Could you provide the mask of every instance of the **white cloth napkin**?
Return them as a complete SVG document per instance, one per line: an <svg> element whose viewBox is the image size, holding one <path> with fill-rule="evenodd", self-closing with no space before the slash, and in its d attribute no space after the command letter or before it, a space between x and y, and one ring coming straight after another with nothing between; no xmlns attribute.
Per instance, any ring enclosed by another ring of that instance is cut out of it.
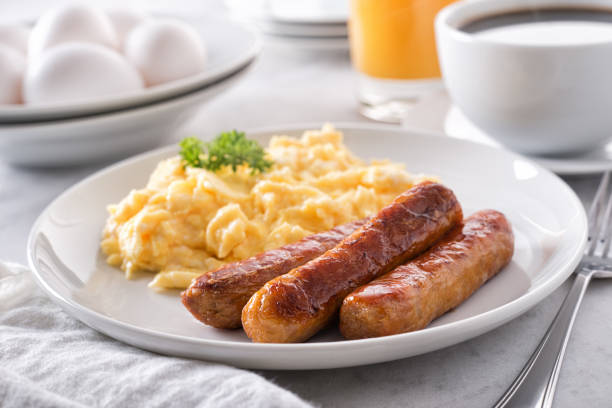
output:
<svg viewBox="0 0 612 408"><path fill-rule="evenodd" d="M162 356L131 347L98 333L65 313L45 296L36 286L28 269L20 265L0 262L0 406L4 408L23 407L264 407L312 407L308 403L254 373L214 363Z"/></svg>

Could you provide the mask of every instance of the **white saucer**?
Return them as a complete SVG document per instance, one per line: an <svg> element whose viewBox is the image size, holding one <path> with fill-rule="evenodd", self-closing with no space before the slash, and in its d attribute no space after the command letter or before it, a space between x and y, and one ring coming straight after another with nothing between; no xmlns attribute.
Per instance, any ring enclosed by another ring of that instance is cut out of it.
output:
<svg viewBox="0 0 612 408"><path fill-rule="evenodd" d="M590 174L612 170L612 142L598 150L575 156L559 157L543 157L526 155L532 160L544 167L560 175L571 175ZM452 106L447 114L444 125L444 132L451 137L477 142L492 146L500 147L501 145L474 125L457 107Z"/></svg>

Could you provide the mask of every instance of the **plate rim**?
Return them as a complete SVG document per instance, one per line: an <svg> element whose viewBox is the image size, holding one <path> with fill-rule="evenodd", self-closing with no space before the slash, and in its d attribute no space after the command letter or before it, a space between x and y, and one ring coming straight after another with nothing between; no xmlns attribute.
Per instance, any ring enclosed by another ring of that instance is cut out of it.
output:
<svg viewBox="0 0 612 408"><path fill-rule="evenodd" d="M530 291L511 301L482 313L439 326L426 328L418 331L374 338L325 342L284 344L278 343L258 343L196 338L169 333L160 332L113 319L63 296L58 293L42 279L37 269L34 254L35 236L43 219L51 207L64 196L97 178L126 165L176 149L176 145L169 145L133 156L101 169L66 189L45 207L34 223L28 236L27 247L27 259L36 283L57 303L80 321L112 337L118 338L101 326L108 324L133 333L151 338L228 350L238 350L250 352L293 352L353 350L369 346L379 346L384 343L399 344L424 336L438 335L464 327L471 331L481 326L488 326L483 332L489 331L529 310L561 285L580 262L587 238L587 220L583 205L573 190L555 174L530 159L510 151L480 144L472 141L449 138L442 133L401 128L393 125L371 124L348 122L337 122L333 125L340 131L363 130L381 130L442 139L451 143L475 145L482 149L500 151L514 158L526 161L558 181L579 212L578 220L581 225L577 227L582 233L572 251L562 265L546 265L546 269L555 269L559 271ZM305 123L272 125L248 129L249 133L274 133L320 128L320 123ZM141 342L129 342L142 348L151 350L155 347L144 347ZM491 315L496 316L493 322L478 324L481 320L490 320ZM90 319L102 321L102 324L90 324ZM473 337L469 336L447 345L454 344Z"/></svg>

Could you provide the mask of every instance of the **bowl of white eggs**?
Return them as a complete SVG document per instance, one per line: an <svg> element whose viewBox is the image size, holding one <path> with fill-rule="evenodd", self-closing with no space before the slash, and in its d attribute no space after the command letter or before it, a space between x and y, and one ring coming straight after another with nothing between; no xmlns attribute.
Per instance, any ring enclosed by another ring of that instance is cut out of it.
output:
<svg viewBox="0 0 612 408"><path fill-rule="evenodd" d="M229 87L248 70L260 52L260 42L254 31L244 25L225 20L204 17L192 21L164 16L151 16L136 10L103 10L84 4L70 4L47 11L32 24L18 23L0 25L0 158L12 164L52 166L78 164L121 157L151 148L165 139L201 105Z"/></svg>

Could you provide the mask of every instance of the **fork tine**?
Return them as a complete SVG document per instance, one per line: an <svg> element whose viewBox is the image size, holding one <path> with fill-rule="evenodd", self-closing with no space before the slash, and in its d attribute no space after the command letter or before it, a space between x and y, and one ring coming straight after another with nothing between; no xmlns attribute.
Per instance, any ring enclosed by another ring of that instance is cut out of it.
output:
<svg viewBox="0 0 612 408"><path fill-rule="evenodd" d="M603 246L600 257L606 258L610 247L610 235L611 227L610 223L612 214L612 195L610 195L607 201L603 219L600 226L600 235L595 237L596 244L594 253L599 248Z"/></svg>
<svg viewBox="0 0 612 408"><path fill-rule="evenodd" d="M605 229L600 237L600 241L603 241L602 258L607 258L610 251L611 244L612 238L611 240L612 230L612 195L609 196L606 208L606 216L604 220Z"/></svg>
<svg viewBox="0 0 612 408"><path fill-rule="evenodd" d="M606 195L610 177L610 171L604 173L597 190L589 211L588 216L589 243L585 251L589 256L593 254L597 245L599 235L602 224L600 220L602 213L603 202L605 195Z"/></svg>

